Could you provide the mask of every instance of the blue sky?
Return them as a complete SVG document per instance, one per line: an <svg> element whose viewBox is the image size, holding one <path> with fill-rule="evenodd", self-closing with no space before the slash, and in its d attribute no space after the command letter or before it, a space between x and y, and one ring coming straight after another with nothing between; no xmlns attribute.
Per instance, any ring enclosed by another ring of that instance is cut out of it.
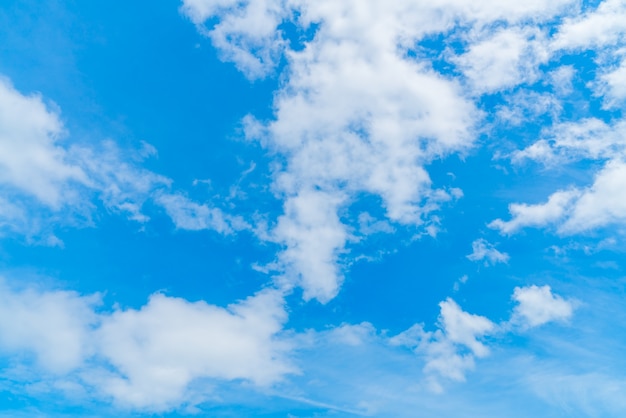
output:
<svg viewBox="0 0 626 418"><path fill-rule="evenodd" d="M384 417L606 417L626 414L626 324L624 260L626 229L626 4L622 0L545 2L360 0L198 0L139 2L5 0L0 8L0 417L141 417L145 416Z"/></svg>

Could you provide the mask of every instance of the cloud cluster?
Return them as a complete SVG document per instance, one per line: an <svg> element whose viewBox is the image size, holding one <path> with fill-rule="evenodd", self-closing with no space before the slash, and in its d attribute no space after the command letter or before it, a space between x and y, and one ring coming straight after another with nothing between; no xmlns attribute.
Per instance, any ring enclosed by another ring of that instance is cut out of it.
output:
<svg viewBox="0 0 626 418"><path fill-rule="evenodd" d="M512 321L522 323L524 326L531 327L539 326L552 321L561 321L569 319L573 315L574 306L571 301L567 301L557 295L552 294L550 287L546 285L540 287L533 285L525 288L516 287L514 291L513 298L518 304L515 309Z"/></svg>
<svg viewBox="0 0 626 418"><path fill-rule="evenodd" d="M392 338L380 333L370 323L346 324L323 331L309 331L299 334L286 330L287 315L283 293L275 289L266 289L224 308L201 301L193 302L159 293L153 294L145 305L135 308L103 309L100 295L84 296L72 291L48 290L33 286L21 286L2 280L0 287L0 355L12 357L12 366L2 373L16 382L26 379L31 384L48 384L49 390L57 390L65 384L71 384L98 398L111 400L120 407L134 410L158 412L196 405L211 396L213 384L243 381L265 390L275 387L311 364L298 364L296 353L306 349L316 352L330 346L355 354L379 345L390 347L410 347L423 361L423 375L417 374L412 378L425 380L430 390L443 391L445 380L464 381L466 373L474 368L476 358L485 358L490 352L487 341L507 332L525 331L550 322L568 320L574 312L574 303L554 294L548 286L533 286L516 288L512 298L516 303L510 321L498 325L485 317L468 313L450 298L441 302L437 329L428 332L421 323ZM27 366L27 375L20 371L20 365Z"/></svg>
<svg viewBox="0 0 626 418"><path fill-rule="evenodd" d="M443 391L442 380L465 381L465 373L475 368L475 359L486 357L490 351L484 341L487 337L495 337L500 334L533 328L555 321L564 321L571 317L575 307L573 302L553 294L550 287L533 285L526 287L516 287L512 299L517 303L510 319L500 324L494 323L486 317L465 312L455 301L449 298L439 304L440 310L437 331L426 331L423 324L417 324L388 340L391 345L410 347L425 360L424 372L430 389L436 392Z"/></svg>
<svg viewBox="0 0 626 418"><path fill-rule="evenodd" d="M121 150L112 140L104 141L96 145L89 145L71 138L65 128L55 104L47 104L39 94L25 95L15 89L7 78L0 78L0 192L0 234L12 233L24 236L29 240L54 246L60 242L54 235L55 224L89 224L97 200L110 211L122 214L139 223L149 220L141 208L148 199L162 207L180 229L213 229L222 233L247 227L242 220L223 214L219 209L187 201L182 195L170 191L171 180L141 167L140 162L157 151L147 143L137 150Z"/></svg>
<svg viewBox="0 0 626 418"><path fill-rule="evenodd" d="M484 239L476 239L472 244L472 253L467 256L468 259L472 261L483 261L486 266L495 264L500 263L507 263L510 258L508 254L499 251L490 243Z"/></svg>
<svg viewBox="0 0 626 418"><path fill-rule="evenodd" d="M242 380L261 386L273 384L295 370L286 356L292 345L280 334L287 319L282 293L270 288L246 299L223 308L202 301L194 302L161 294L153 294L147 303L138 309L116 309L110 313L99 309L101 303L98 295L84 296L74 292L59 290L43 290L35 287L17 288L2 281L0 287L0 351L28 365L40 377L28 376L35 381L49 379L72 379L102 397L111 398L122 407L141 410L162 411L177 407L196 398L209 396L210 392L205 385L199 394L193 392L192 384L202 379L219 381Z"/></svg>
<svg viewBox="0 0 626 418"><path fill-rule="evenodd" d="M275 95L273 120L259 121L249 116L245 121L247 135L261 142L284 162L274 174L273 190L284 202L284 211L267 237L285 247L275 264L281 284L304 287L306 297L327 301L335 296L342 281L341 257L350 239L350 219L340 219L339 213L364 194L378 197L388 220L402 225L421 226L428 222L430 214L444 202L460 196L460 191L434 187L426 166L435 159L467 151L474 143L476 127L481 115L459 81L435 71L428 60L421 59L415 48L425 37L459 31L459 36L467 46L465 53L452 57L477 92L492 92L533 79L536 67L546 59L541 32L523 25L531 17L535 22L547 20L573 2L565 0L551 3L536 1L516 5L491 1L468 3L457 1L418 3L396 0L383 4L376 1L319 1L293 0L252 2L248 1L183 0L182 10L210 38L226 60L232 61L249 77L254 78L265 74L278 63L277 53L286 62L284 86ZM313 32L303 43L286 33L281 25L287 21L302 33ZM497 33L486 29L495 22L506 22L505 27ZM316 252L310 253L313 239ZM486 69L495 73L486 77Z"/></svg>
<svg viewBox="0 0 626 418"><path fill-rule="evenodd" d="M546 133L546 138L541 139L523 150L514 153L513 159L519 161L531 159L547 166L558 166L572 162L583 161L599 161L604 163L603 167L595 173L592 184L585 187L571 187L553 192L544 203L530 204L511 204L509 208L512 218L506 222L498 218L489 225L505 234L511 234L525 227L553 227L561 234L573 234L611 225L623 225L626 220L624 213L626 202L621 191L626 185L626 138L624 134L625 122L620 120L611 126L597 119L587 119L579 122L567 122L556 126Z"/></svg>
<svg viewBox="0 0 626 418"><path fill-rule="evenodd" d="M585 232L612 225L623 226L626 219L623 214L626 203L620 191L626 184L626 155L624 131L625 123L620 111L603 120L593 117L570 121L559 121L548 129L544 129L539 139L527 147L512 154L512 161L518 165L534 160L549 169L556 169L574 163L590 163L601 167L594 172L592 181L586 186L571 186L555 191L545 202L532 204L514 203L509 206L511 220L496 219L490 225L506 234L511 234L525 227L549 227L564 235ZM596 54L594 79L587 84L600 99L605 110L622 110L626 91L626 81L624 69L624 52L626 7L623 1L607 0L581 14L566 18L549 41L549 47L554 55L592 50Z"/></svg>

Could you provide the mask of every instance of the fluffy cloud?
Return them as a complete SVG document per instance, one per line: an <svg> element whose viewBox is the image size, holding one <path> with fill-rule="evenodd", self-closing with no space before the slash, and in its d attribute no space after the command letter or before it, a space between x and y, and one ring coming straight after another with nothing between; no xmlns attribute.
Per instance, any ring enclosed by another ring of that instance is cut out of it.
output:
<svg viewBox="0 0 626 418"><path fill-rule="evenodd" d="M626 136L624 132L626 127L626 122L619 120L612 125L596 118L588 118L573 122L566 122L557 124L544 132L541 139L523 150L513 153L512 158L514 162L521 163L527 160L537 161L548 166L559 165L570 162L586 159L605 160L625 154L626 150Z"/></svg>
<svg viewBox="0 0 626 418"><path fill-rule="evenodd" d="M250 79L267 75L281 59L285 65L283 83L274 100L274 117L262 122L249 115L244 122L248 138L259 140L268 150L279 155L280 166L274 173L273 191L284 203L284 212L266 236L285 247L275 263L278 281L287 286L303 286L306 297L326 301L335 296L343 279L341 256L350 240L350 225L355 222L346 208L364 194L379 198L387 221L402 225L425 227L433 211L459 194L433 185L426 167L435 159L467 151L473 144L481 115L459 81L435 71L431 62L421 56L420 41L431 35L445 34L464 45L460 53L444 46L436 54L456 64L477 94L495 92L537 79L540 65L550 59L549 37L536 27L565 11L576 11L577 2L571 0L515 2L442 0L437 2L376 1L282 0L247 1L183 0L181 9L216 46L225 60L232 61ZM286 21L297 34L307 33L309 38L297 45L281 29ZM309 201L323 217L312 221L308 210L301 209L303 201ZM313 246L309 233L315 229L323 231L315 235L315 254L302 252Z"/></svg>
<svg viewBox="0 0 626 418"><path fill-rule="evenodd" d="M576 122L561 123L544 133L544 137L527 148L512 154L513 161L521 163L527 160L533 160L552 167L579 161L597 161L604 162L602 168L596 172L590 185L586 187L572 187L552 193L546 203L532 204L512 204L508 207L512 217L508 222L498 219L490 223L490 227L495 228L506 234L511 234L525 227L555 227L560 234L573 234L611 225L623 225L626 219L623 214L626 207L621 191L626 184L626 137L624 133L626 122L622 120L609 124L595 118L591 118Z"/></svg>
<svg viewBox="0 0 626 418"><path fill-rule="evenodd" d="M283 293L275 289L267 289L224 308L201 301L194 302L157 293L152 295L146 304L137 308L115 308L112 312L102 308L100 298L61 290L44 290L38 287L16 288L1 282L0 291L0 355L11 358L11 367L3 372L17 384L39 385L41 391L80 391L85 396L111 400L119 407L129 410L163 412L204 402L223 384L244 381L252 388L264 390L279 387L298 372L295 352L310 351L309 355L318 356L326 350L339 351L345 356L372 355L372 350L397 358L389 349L408 347L423 361L423 375L416 371L412 379L424 378L429 390L442 392L446 380L464 381L467 372L474 369L476 360L489 356L488 338L493 345L499 335L572 318L573 303L552 293L548 286L516 288L513 297L517 304L509 321L497 324L482 316L469 313L449 298L439 304L440 313L435 331L427 331L419 324L396 336L389 337L369 323L348 324L318 332L310 330L300 335L283 329L288 320ZM309 361L304 367L325 362L316 357L318 362ZM24 376L21 366L30 371Z"/></svg>
<svg viewBox="0 0 626 418"><path fill-rule="evenodd" d="M544 36L541 32L533 29L512 27L488 33L487 37L471 44L467 52L457 57L455 61L469 81L473 89L478 93L492 92L512 87L525 82L531 82L539 75L538 66L550 57L546 50Z"/></svg>
<svg viewBox="0 0 626 418"><path fill-rule="evenodd" d="M605 166L596 176L592 185L586 188L557 191L550 196L547 202L535 205L521 204L510 204L509 209L512 216L512 220L506 221L498 219L488 225L505 234L511 234L525 227L536 227L555 226L558 233L566 235L583 232L611 225L623 225L626 221L626 200L623 196L622 190L626 187L626 163L620 160L609 161Z"/></svg>
<svg viewBox="0 0 626 418"><path fill-rule="evenodd" d="M529 204L509 204L509 211L513 218L507 222L500 219L496 219L489 224L490 228L498 229L502 234L511 234L525 227L542 227L550 225L559 221L565 217L569 210L572 204L580 195L579 190L567 190L553 193L545 203L531 205Z"/></svg>
<svg viewBox="0 0 626 418"><path fill-rule="evenodd" d="M269 289L224 308L208 304L202 301L193 302L160 294L152 295L147 304L138 309L118 309L112 312L103 312L98 309L100 301L98 296L82 296L74 292L33 288L18 290L3 283L0 290L0 349L2 353L26 364L44 380L51 372L57 379L73 381L81 388L91 387L91 391L112 399L121 406L137 409L160 411L173 409L194 398L191 384L199 379L212 379L220 381L245 380L259 386L268 386L295 370L286 358L291 346L280 334L287 317L281 292Z"/></svg>
<svg viewBox="0 0 626 418"><path fill-rule="evenodd" d="M225 309L202 302L191 302L158 294L152 296L147 304L140 309L121 310L102 318L102 324L94 336L99 344L99 354L115 367L118 375L105 377L98 384L106 394L110 395L121 404L141 409L160 410L170 409L189 399L188 385L197 378L210 378L224 380L244 379L259 385L267 385L275 382L294 370L282 357L289 346L275 338L287 317L280 292L267 290Z"/></svg>
<svg viewBox="0 0 626 418"><path fill-rule="evenodd" d="M181 194L170 190L171 180L163 176L141 167L141 161L157 152L153 147L145 143L137 150L123 150L110 140L91 146L70 141L69 135L53 105L46 105L40 95L24 95L15 89L6 78L0 78L0 145L3 150L0 156L0 232L20 234L44 244L57 245L61 242L54 235L54 225L90 221L95 201L99 200L109 211L122 214L137 222L147 222L143 209L145 202L150 200L164 209L178 227L184 229L211 229L221 233L229 233L249 227L241 218L222 213L219 209L192 202Z"/></svg>
<svg viewBox="0 0 626 418"><path fill-rule="evenodd" d="M472 248L473 252L466 257L472 261L480 261L484 260L485 265L493 265L499 263L506 263L509 259L509 255L505 253L499 251L491 244L484 239L477 239L472 244Z"/></svg>
<svg viewBox="0 0 626 418"><path fill-rule="evenodd" d="M451 198L445 190L433 190L424 165L436 157L468 148L472 143L472 130L477 114L473 105L462 96L459 86L399 52L398 43L408 45L427 30L415 30L428 21L418 10L398 1L381 8L377 3L323 2L294 2L290 5L299 11L297 24L304 28L314 23L319 24L314 38L298 51L291 49L285 54L289 63L287 85L276 95L274 119L266 122L247 119L248 135L263 142L269 149L286 157L284 166L275 173L274 192L284 200L285 212L269 235L287 248L277 258L282 269L281 280L305 287L305 296L327 301L335 295L342 279L338 256L344 249L348 240L347 226L340 221L338 212L362 192L379 196L390 220L418 226L438 204ZM251 3L240 9L216 13L223 23L239 13L245 14ZM188 2L185 9L193 16L194 5ZM237 30L247 30L242 24Z"/></svg>
<svg viewBox="0 0 626 418"><path fill-rule="evenodd" d="M433 332L425 331L422 325L415 325L406 331L390 339L391 345L402 345L413 347L416 353L425 357L424 371L429 377L431 389L437 392L443 391L438 377L459 381L464 381L466 372L474 368L474 358L487 356L490 350L479 340L496 329L496 325L487 318L465 312L450 298L440 303L439 329Z"/></svg>
<svg viewBox="0 0 626 418"><path fill-rule="evenodd" d="M554 321L561 321L569 319L573 315L574 305L569 301L565 300L561 297L553 294L550 287L546 285L540 287L534 285L524 288L516 287L512 298L519 304L515 308L512 321L520 324L525 327L536 327Z"/></svg>
<svg viewBox="0 0 626 418"><path fill-rule="evenodd" d="M573 303L553 294L549 286L541 286L532 285L527 287L516 287L512 297L517 303L509 320L496 324L485 317L465 312L456 302L449 298L439 304L440 310L437 331L426 331L421 323L387 340L393 346L404 346L412 348L425 362L424 371L429 388L437 393L443 391L443 379L455 381L464 381L467 372L475 368L475 358L483 358L489 355L490 351L485 342L486 337L493 337L540 326L550 322L567 320L573 315L574 307Z"/></svg>
<svg viewBox="0 0 626 418"><path fill-rule="evenodd" d="M78 198L69 190L68 183L86 184L89 180L83 170L60 143L64 132L62 123L57 112L50 110L44 103L40 95L25 96L16 90L6 78L0 78L0 146L3 151L0 155L0 186L8 193L19 191L33 197L49 207L56 209L62 206L65 201L74 201Z"/></svg>
<svg viewBox="0 0 626 418"><path fill-rule="evenodd" d="M558 49L573 49L578 48L601 47L614 44L622 40L626 32L626 25L623 24L626 19L626 4L621 0L607 0L600 3L597 9L588 12L580 16L573 17L567 20L562 24L554 38L553 44L553 48Z"/></svg>
<svg viewBox="0 0 626 418"><path fill-rule="evenodd" d="M251 79L259 78L265 76L277 65L286 46L286 42L277 28L288 12L284 7L285 0L240 1L236 0L183 0L182 11L196 24L200 31L207 34L211 39L214 45L221 51L223 60L234 62L239 70L243 72ZM222 19L213 28L207 29L203 26L204 21L218 14Z"/></svg>
<svg viewBox="0 0 626 418"><path fill-rule="evenodd" d="M619 65L612 68L607 71L599 77L597 89L597 94L603 97L604 101L604 106L607 108L618 107L626 101L626 60L623 60Z"/></svg>
<svg viewBox="0 0 626 418"><path fill-rule="evenodd" d="M4 352L18 353L26 357L33 356L36 363L46 371L54 373L66 373L80 366L91 353L89 341L86 337L97 322L97 316L93 310L99 303L99 296L83 297L74 292L66 291L42 292L33 288L16 289L10 286L2 279L0 283L0 349Z"/></svg>

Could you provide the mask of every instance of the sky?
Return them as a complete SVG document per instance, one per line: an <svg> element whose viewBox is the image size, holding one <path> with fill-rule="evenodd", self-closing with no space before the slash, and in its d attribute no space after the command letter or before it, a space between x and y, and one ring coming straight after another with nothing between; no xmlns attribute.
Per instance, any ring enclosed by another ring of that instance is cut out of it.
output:
<svg viewBox="0 0 626 418"><path fill-rule="evenodd" d="M626 1L527 0L519 3L488 0L166 0L157 2L4 0L0 6L0 417L520 417L618 417L626 415L626 104Z"/></svg>

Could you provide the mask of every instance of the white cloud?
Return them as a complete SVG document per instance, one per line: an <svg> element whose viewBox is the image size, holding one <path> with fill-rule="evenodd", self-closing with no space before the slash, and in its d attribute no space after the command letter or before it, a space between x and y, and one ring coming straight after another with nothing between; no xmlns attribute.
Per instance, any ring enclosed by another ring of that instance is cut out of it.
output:
<svg viewBox="0 0 626 418"><path fill-rule="evenodd" d="M13 379L25 378L30 386L52 378L51 390L67 381L95 395L112 399L121 406L139 410L162 411L170 410L189 402L200 401L210 393L205 384L200 394L194 392L193 383L200 379L223 381L245 380L257 386L269 386L295 370L287 358L292 346L281 334L287 316L281 291L269 289L224 308L208 304L203 301L193 302L160 294L153 294L148 303L138 309L117 309L112 313L99 310L100 300L98 296L83 296L73 292L57 290L43 290L34 286L18 291L2 282L0 289L0 352L12 359L12 367L26 366L30 373L13 373Z"/></svg>
<svg viewBox="0 0 626 418"><path fill-rule="evenodd" d="M527 287L516 287L512 297L518 304L515 308L511 321L525 327L536 327L554 321L563 321L568 319L572 316L574 309L572 302L565 300L561 297L552 293L550 286L545 285L540 287L534 285Z"/></svg>
<svg viewBox="0 0 626 418"><path fill-rule="evenodd" d="M564 65L566 66L561 66L554 70L549 73L551 83L556 93L561 96L569 94L573 91L573 84L572 82L576 74L576 70L573 66L569 65Z"/></svg>
<svg viewBox="0 0 626 418"><path fill-rule="evenodd" d="M68 185L72 183L84 184L89 182L87 176L79 165L72 158L60 143L65 132L58 114L45 105L40 95L25 96L16 90L6 78L0 77L0 149L0 186L5 194L24 193L35 198L43 204L56 210L68 202L74 202L78 198Z"/></svg>
<svg viewBox="0 0 626 418"><path fill-rule="evenodd" d="M360 3L320 1L291 3L299 12L297 24L305 27L314 22L320 23L315 36L301 51L289 50L286 54L289 66L285 87L275 95L275 118L265 123L247 119L248 135L262 141L269 149L286 157L285 165L275 173L274 191L284 202L285 211L271 235L273 239L288 247L279 256L278 264L284 266L283 280L304 287L306 298L313 297L326 301L335 296L342 279L338 261L348 239L347 227L339 219L338 212L358 194L363 192L379 196L390 220L408 225L419 225L443 201L452 199L448 192L431 189L431 181L424 167L433 158L468 149L473 141L472 131L478 115L474 106L462 96L461 87L398 51L398 44L409 45L428 30L419 25L432 26L421 7L395 2L384 7L376 2ZM218 16L226 22L236 11L229 11ZM313 209L320 215L310 216Z"/></svg>
<svg viewBox="0 0 626 418"><path fill-rule="evenodd" d="M484 239L476 239L472 244L472 253L466 257L472 261L480 261L484 260L485 265L494 265L498 263L507 263L509 259L509 255L507 253L503 253L499 251L491 244Z"/></svg>
<svg viewBox="0 0 626 418"><path fill-rule="evenodd" d="M579 190L569 190L565 191L559 191L552 194L546 203L532 205L526 204L509 204L509 210L513 218L509 221L504 221L500 219L496 219L489 224L490 228L498 229L502 234L512 234L525 227L543 227L554 223L562 219L570 208L572 204L580 195Z"/></svg>
<svg viewBox="0 0 626 418"><path fill-rule="evenodd" d="M218 208L211 207L206 204L199 204L180 194L167 194L163 193L155 196L155 202L163 207L178 229L195 230L211 229L223 234L229 234L235 231L250 228L242 218L226 214Z"/></svg>
<svg viewBox="0 0 626 418"><path fill-rule="evenodd" d="M521 90L507 96L507 104L498 106L495 114L501 123L511 126L520 126L526 123L530 120L536 119L544 115L550 115L553 119L557 119L563 109L560 101L556 95L548 93L540 93L530 90Z"/></svg>
<svg viewBox="0 0 626 418"><path fill-rule="evenodd" d="M544 46L545 42L543 34L535 29L511 27L488 33L484 39L471 43L467 52L455 58L454 60L468 79L473 89L478 93L492 92L512 87L525 82L533 82L539 74L538 66L547 60L549 56Z"/></svg>
<svg viewBox="0 0 626 418"><path fill-rule="evenodd" d="M144 143L137 150L123 150L110 140L91 146L70 141L57 112L46 106L39 95L26 96L14 89L7 79L0 78L0 145L3 151L0 155L0 232L24 235L28 241L51 245L62 244L53 232L54 226L81 223L90 223L94 208L95 199L99 199L107 210L125 215L136 222L145 222L149 219L143 211L144 203L150 200L163 207L179 229L212 229L224 234L250 227L240 217L228 215L216 208L192 202L181 194L169 191L172 180L141 167L141 161L157 152L151 145Z"/></svg>
<svg viewBox="0 0 626 418"><path fill-rule="evenodd" d="M132 219L139 222L144 222L149 219L142 212L142 207L145 202L153 197L158 190L167 187L171 184L171 180L141 167L137 163L154 152L151 146L144 144L145 149L138 152L125 153L112 141L105 141L97 148L75 147L71 149L89 176L90 186L108 209L117 212L125 213Z"/></svg>
<svg viewBox="0 0 626 418"><path fill-rule="evenodd" d="M574 233L614 224L624 224L626 220L626 197L623 192L626 185L626 162L615 160L609 162L596 176L592 185L584 191L576 201L569 215L558 229L563 233Z"/></svg>
<svg viewBox="0 0 626 418"><path fill-rule="evenodd" d="M473 145L477 123L482 116L458 82L434 71L430 63L407 55L425 36L456 31L469 52L457 59L479 91L492 91L535 79L538 64L547 59L542 32L521 24L546 21L576 2L572 0L511 2L487 0L472 2L449 0L428 3L403 1L265 0L261 1L183 0L181 9L229 60L251 79L265 75L282 59L285 64L283 83L274 100L274 118L261 122L250 116L244 120L247 137L260 141L270 151L277 154L282 165L275 171L273 189L277 197L283 200L285 212L267 236L286 247L275 264L281 285L303 287L305 297L326 301L335 296L342 281L341 256L350 238L347 225L355 222L344 209L362 195L373 195L380 198L387 220L399 224L428 228L429 217L443 202L455 199L455 193L434 187L425 167L435 159L466 151ZM302 31L313 30L312 36L297 48L286 41L279 27L286 20ZM302 201L310 201L321 215L313 221L308 210L302 209ZM501 29L488 31L496 21Z"/></svg>
<svg viewBox="0 0 626 418"><path fill-rule="evenodd" d="M441 310L438 320L438 330L427 332L422 324L417 324L405 331L388 339L388 343L394 346L403 346L411 348L425 360L424 370L426 382L430 390L437 392L443 392L443 380L465 381L465 374L475 368L475 359L487 357L491 352L485 343L485 338L526 330L555 321L565 321L572 317L575 304L551 292L550 287L532 285L527 287L516 287L512 296L517 303L508 321L496 324L485 317L463 311L457 303L449 298L439 304ZM368 335L375 335L370 329Z"/></svg>
<svg viewBox="0 0 626 418"><path fill-rule="evenodd" d="M65 291L42 292L34 288L15 289L9 286L4 280L0 278L0 351L18 354L27 358L33 356L36 363L46 371L54 373L66 373L80 366L91 353L91 348L87 336L97 321L97 316L94 312L95 306L99 304L99 296L83 297L74 292Z"/></svg>
<svg viewBox="0 0 626 418"><path fill-rule="evenodd" d="M620 65L607 71L603 74L599 76L598 85L596 88L597 94L603 97L605 108L609 108L616 107L624 103L626 99L626 60L623 60Z"/></svg>
<svg viewBox="0 0 626 418"><path fill-rule="evenodd" d="M289 11L284 8L285 0L257 0L253 1L227 0L183 0L182 12L191 18L201 31L211 38L212 42L221 52L224 60L234 62L239 70L251 79L265 77L278 63L286 46L286 42L277 28ZM214 27L206 29L203 25L205 21L215 15L220 15L221 19Z"/></svg>
<svg viewBox="0 0 626 418"><path fill-rule="evenodd" d="M104 377L97 385L121 404L135 408L159 411L170 409L189 399L188 385L196 378L210 378L224 380L244 379L258 385L267 385L275 382L294 370L283 357L289 346L279 341L276 337L287 318L282 297L278 291L267 290L225 309L202 302L193 302L157 294L152 296L147 304L140 309L119 310L102 319L102 325L94 336L100 345L100 355L113 365L119 375Z"/></svg>
<svg viewBox="0 0 626 418"><path fill-rule="evenodd" d="M438 377L459 381L465 381L465 372L474 369L474 357L486 357L489 353L489 349L479 340L496 330L496 325L486 318L481 316L470 314L462 310L452 299L449 298L439 304L441 311L439 318L439 329L433 332L428 332L424 330L422 325L415 325L406 331L390 339L391 345L401 345L413 347L417 353L424 356L426 362L424 370L429 377L431 389L437 392L442 390Z"/></svg>
<svg viewBox="0 0 626 418"><path fill-rule="evenodd" d="M590 118L575 122L560 123L543 133L543 138L523 150L513 153L512 160L518 164L528 160L535 160L549 167L584 160L603 162L603 166L594 175L593 180L589 186L557 191L550 195L546 203L536 204L512 204L508 207L513 219L509 221L495 220L489 225L508 235L528 226L537 227L554 226L560 234L573 234L611 225L623 225L626 221L626 202L621 191L626 185L626 134L626 123L623 119L610 124L595 118Z"/></svg>
<svg viewBox="0 0 626 418"><path fill-rule="evenodd" d="M626 163L619 159L609 161L596 175L593 184L585 188L565 190L554 192L548 199L546 203L532 205L524 204L509 204L509 211L513 218L508 221L497 219L490 223L489 227L497 229L504 234L512 234L525 227L539 227L554 226L559 234L567 235L584 232L611 225L624 225L626 221L626 200L622 192L626 186Z"/></svg>
<svg viewBox="0 0 626 418"><path fill-rule="evenodd" d="M78 216L89 219L91 210L91 198L95 193L110 210L128 213L131 218L141 221L147 219L141 212L141 206L155 188L169 185L169 180L129 163L113 142L103 142L99 148L90 148L69 143L58 112L45 105L40 95L27 96L14 89L7 79L0 77L0 144L3 150L0 156L0 202L4 202L0 211L0 224L7 230L25 235L29 238L45 232L55 223L72 223ZM48 231L49 237L43 240L49 240L53 235Z"/></svg>
<svg viewBox="0 0 626 418"><path fill-rule="evenodd" d="M601 120L594 118L588 118L573 122L566 122L557 124L544 132L541 139L525 149L514 153L512 157L514 162L520 163L527 159L535 160L549 166L584 159L592 159L597 160L614 158L626 153L626 136L625 132L626 124L622 119L610 125Z"/></svg>
<svg viewBox="0 0 626 418"><path fill-rule="evenodd" d="M337 206L342 202L342 197L325 193L320 191L303 191L299 195L285 200L285 214L280 217L276 226L272 232L272 239L287 246L279 255L279 271L284 271L285 275L278 279L283 286L290 287L297 284L303 287L305 300L316 298L325 303L337 294L343 276L337 263L339 254L349 237L346 226L341 223L337 214Z"/></svg>
<svg viewBox="0 0 626 418"><path fill-rule="evenodd" d="M622 40L626 32L626 3L622 0L607 0L600 3L597 9L589 11L583 15L570 18L563 23L554 37L553 48L558 49L564 48L568 49L598 47L615 44Z"/></svg>

